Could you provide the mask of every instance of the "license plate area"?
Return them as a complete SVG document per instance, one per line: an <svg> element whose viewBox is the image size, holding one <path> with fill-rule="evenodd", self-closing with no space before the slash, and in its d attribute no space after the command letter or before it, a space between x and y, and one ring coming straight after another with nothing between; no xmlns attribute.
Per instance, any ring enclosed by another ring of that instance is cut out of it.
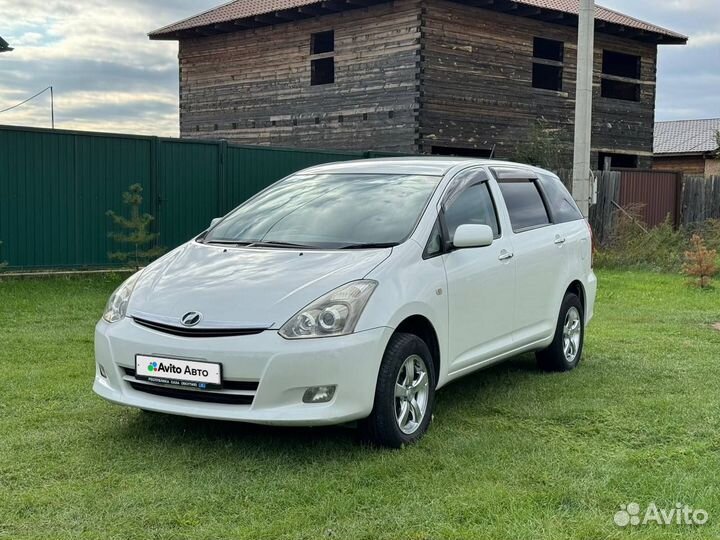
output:
<svg viewBox="0 0 720 540"><path fill-rule="evenodd" d="M136 379L169 386L202 390L218 389L222 388L222 365L203 361L165 357L152 355L136 355L135 359L136 367Z"/></svg>

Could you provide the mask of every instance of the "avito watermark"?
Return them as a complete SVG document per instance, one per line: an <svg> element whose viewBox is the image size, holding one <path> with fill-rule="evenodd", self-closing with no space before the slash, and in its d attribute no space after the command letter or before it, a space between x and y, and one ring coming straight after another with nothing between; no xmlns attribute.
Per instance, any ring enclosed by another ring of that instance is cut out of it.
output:
<svg viewBox="0 0 720 540"><path fill-rule="evenodd" d="M636 526L654 524L668 526L672 525L691 526L704 525L709 520L709 515L707 511L702 509L695 509L688 505L681 503L676 503L671 509L663 508L658 508L655 502L651 502L642 513L639 503L633 502L627 504L622 504L619 511L614 516L614 523L620 527Z"/></svg>

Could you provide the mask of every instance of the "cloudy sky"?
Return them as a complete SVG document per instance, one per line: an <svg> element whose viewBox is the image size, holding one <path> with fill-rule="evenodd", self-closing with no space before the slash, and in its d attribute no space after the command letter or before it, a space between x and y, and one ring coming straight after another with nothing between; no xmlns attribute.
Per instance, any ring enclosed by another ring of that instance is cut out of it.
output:
<svg viewBox="0 0 720 540"><path fill-rule="evenodd" d="M50 85L55 87L56 125L61 128L177 136L177 97L177 42L148 41L146 32L217 5L220 0L0 0L0 34L16 51L0 54L0 110L17 103ZM720 117L720 0L603 0L600 4L691 36L689 47L665 46L660 49L657 120ZM24 106L0 115L0 123L49 127L49 96L46 94Z"/></svg>

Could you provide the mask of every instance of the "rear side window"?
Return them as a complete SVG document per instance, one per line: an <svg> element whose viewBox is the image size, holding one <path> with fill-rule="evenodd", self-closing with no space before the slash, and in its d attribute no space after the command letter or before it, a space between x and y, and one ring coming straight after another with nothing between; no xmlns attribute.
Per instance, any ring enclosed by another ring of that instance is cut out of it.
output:
<svg viewBox="0 0 720 540"><path fill-rule="evenodd" d="M564 223L583 219L583 216L569 192L559 180L549 177L542 177L540 181L553 216L553 223Z"/></svg>
<svg viewBox="0 0 720 540"><path fill-rule="evenodd" d="M544 202L536 184L534 181L510 181L508 182L500 182L499 185L508 210L514 233L515 232L547 225L550 221Z"/></svg>
<svg viewBox="0 0 720 540"><path fill-rule="evenodd" d="M467 224L486 225L491 227L496 238L499 234L499 226L494 206L487 182L483 182L471 186L464 190L444 211L445 221L447 228L449 242L453 241L455 231L461 225Z"/></svg>

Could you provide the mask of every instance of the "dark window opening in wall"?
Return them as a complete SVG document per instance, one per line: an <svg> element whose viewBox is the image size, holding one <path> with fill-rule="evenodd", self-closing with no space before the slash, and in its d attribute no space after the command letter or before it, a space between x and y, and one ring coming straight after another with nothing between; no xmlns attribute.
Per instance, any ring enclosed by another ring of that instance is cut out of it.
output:
<svg viewBox="0 0 720 540"><path fill-rule="evenodd" d="M606 170L606 163L609 159L611 168L638 168L638 156L636 155L612 153L600 152L598 159L598 170Z"/></svg>
<svg viewBox="0 0 720 540"><path fill-rule="evenodd" d="M311 61L311 85L322 85L334 83L335 78L334 67L334 58L330 57L329 58L315 59Z"/></svg>
<svg viewBox="0 0 720 540"><path fill-rule="evenodd" d="M605 50L603 53L603 66L602 70L603 74L640 80L641 76L641 60L640 56L627 54Z"/></svg>
<svg viewBox="0 0 720 540"><path fill-rule="evenodd" d="M490 149L464 148L456 147L432 146L430 154L435 155L446 156L465 157L490 158L492 154L492 150Z"/></svg>
<svg viewBox="0 0 720 540"><path fill-rule="evenodd" d="M641 97L640 90L640 85L636 83L606 79L601 80L601 97L606 98L617 99L621 100L639 102Z"/></svg>
<svg viewBox="0 0 720 540"><path fill-rule="evenodd" d="M564 54L564 43L559 41L535 37L533 47L533 61L532 84L534 88L557 91L562 91L563 68Z"/></svg>
<svg viewBox="0 0 720 540"><path fill-rule="evenodd" d="M627 54L605 50L603 53L603 59L601 81L601 97L606 98L637 102L641 101L641 88L640 84L641 76L641 60L640 56Z"/></svg>
<svg viewBox="0 0 720 540"><path fill-rule="evenodd" d="M363 113L362 118L363 121L367 121L368 119L368 115L367 113Z"/></svg>
<svg viewBox="0 0 720 540"><path fill-rule="evenodd" d="M562 91L562 67L535 63L533 65L533 75L532 84L534 88L558 91Z"/></svg>
<svg viewBox="0 0 720 540"><path fill-rule="evenodd" d="M322 54L332 52L334 51L334 31L319 32L311 35L311 54Z"/></svg>
<svg viewBox="0 0 720 540"><path fill-rule="evenodd" d="M311 35L311 86L321 85L332 84L335 82L334 50L334 31L317 32Z"/></svg>
<svg viewBox="0 0 720 540"><path fill-rule="evenodd" d="M562 41L558 41L536 37L534 40L533 56L536 58L561 62L564 60L564 44Z"/></svg>

